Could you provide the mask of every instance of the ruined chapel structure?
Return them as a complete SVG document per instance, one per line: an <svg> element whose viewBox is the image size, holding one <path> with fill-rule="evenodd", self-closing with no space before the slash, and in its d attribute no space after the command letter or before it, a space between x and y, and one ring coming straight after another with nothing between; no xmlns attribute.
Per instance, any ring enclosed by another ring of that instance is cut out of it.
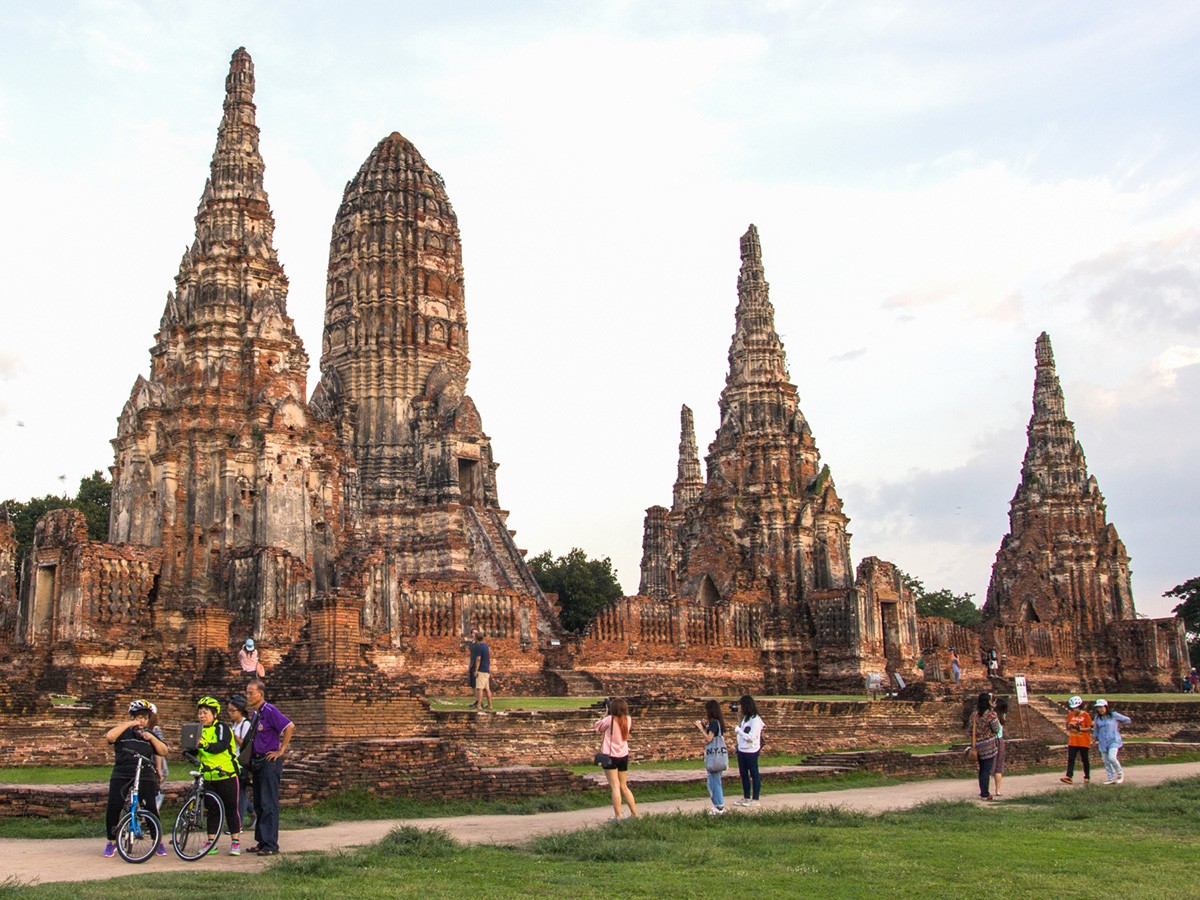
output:
<svg viewBox="0 0 1200 900"><path fill-rule="evenodd" d="M251 57L241 48L232 57L209 177L151 350L149 373L137 377L116 425L109 540L92 541L80 512L62 509L42 517L19 573L13 529L0 512L0 661L11 674L0 686L0 713L17 714L36 708L52 692L78 697L103 716L134 693L155 696L170 719L191 718L190 698L242 686L232 661L245 636L258 639L276 698L292 699L305 740L333 742L387 727L406 737L428 734L422 693L464 691L465 637L482 629L501 663L496 686L513 693L859 690L868 674L910 681L939 677L951 645L966 659L989 647L1045 685L1168 685L1186 659L1178 622L1134 620L1127 558L1065 415L1047 337L1039 340L1035 411L1011 528L996 561L982 630L919 618L895 565L872 557L852 566L847 515L789 376L754 226L742 238L734 328L717 432L701 466L691 411L682 407L678 470L670 506L646 510L640 590L603 610L583 636L567 635L523 560L500 504L494 451L466 387L470 364L460 236L444 183L407 139L394 133L380 141L346 187L331 233L319 381L308 395L308 357L287 310L288 282L274 246L275 223L264 186Z"/></svg>

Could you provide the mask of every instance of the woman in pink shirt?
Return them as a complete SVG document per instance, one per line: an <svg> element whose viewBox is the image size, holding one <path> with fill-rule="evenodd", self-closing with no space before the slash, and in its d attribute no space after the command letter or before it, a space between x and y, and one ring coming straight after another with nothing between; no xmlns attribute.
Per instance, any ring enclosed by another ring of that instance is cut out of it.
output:
<svg viewBox="0 0 1200 900"><path fill-rule="evenodd" d="M631 723L627 702L620 697L609 702L609 713L595 724L595 731L603 735L601 751L611 757L611 765L603 767L610 786L615 817L611 821L620 821L622 817L622 796L630 809L631 817L637 817L637 809L634 797L627 783L629 752L628 739Z"/></svg>

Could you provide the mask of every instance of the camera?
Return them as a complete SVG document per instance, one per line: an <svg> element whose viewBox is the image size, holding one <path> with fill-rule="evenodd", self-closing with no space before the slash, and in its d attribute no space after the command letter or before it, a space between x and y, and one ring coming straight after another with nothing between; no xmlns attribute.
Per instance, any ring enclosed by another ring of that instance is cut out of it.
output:
<svg viewBox="0 0 1200 900"><path fill-rule="evenodd" d="M730 704L730 708L731 712L736 713L740 712L740 705L737 701Z"/></svg>

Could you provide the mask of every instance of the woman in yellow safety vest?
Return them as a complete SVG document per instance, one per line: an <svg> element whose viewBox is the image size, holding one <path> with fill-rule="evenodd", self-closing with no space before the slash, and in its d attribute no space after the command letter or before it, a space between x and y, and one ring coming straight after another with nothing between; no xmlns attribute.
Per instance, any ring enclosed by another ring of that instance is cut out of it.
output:
<svg viewBox="0 0 1200 900"><path fill-rule="evenodd" d="M239 786L235 744L232 727L218 720L221 704L213 697L202 697L197 703L197 720L202 728L197 748L197 754L207 789L216 794L224 808L226 822L232 839L230 855L240 855L241 820L239 810ZM206 796L206 821L212 824L217 820L215 801ZM219 836L209 831L207 853L216 854Z"/></svg>

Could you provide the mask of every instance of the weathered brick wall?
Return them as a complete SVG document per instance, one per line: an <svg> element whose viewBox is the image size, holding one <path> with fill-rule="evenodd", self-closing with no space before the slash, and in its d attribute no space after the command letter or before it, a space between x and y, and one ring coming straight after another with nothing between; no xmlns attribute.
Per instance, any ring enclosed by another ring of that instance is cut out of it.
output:
<svg viewBox="0 0 1200 900"><path fill-rule="evenodd" d="M451 799L516 799L553 793L579 792L592 789L589 782L562 769L538 769L520 767L483 771L453 742L429 738L368 740L336 745L305 758L285 772L284 792L288 803L303 805L344 790L358 788L379 796Z"/></svg>
<svg viewBox="0 0 1200 900"><path fill-rule="evenodd" d="M964 739L960 704L939 703L803 701L771 698L757 701L765 724L765 750L769 753L812 753L824 750L947 743ZM583 764L591 761L601 742L592 725L605 714L602 709L509 711L490 716L437 711L437 733L460 742L471 761L479 765L546 764ZM699 754L703 741L692 723L703 714L703 701L632 699L631 749L634 760L677 759ZM730 727L737 721L733 713L727 713Z"/></svg>

